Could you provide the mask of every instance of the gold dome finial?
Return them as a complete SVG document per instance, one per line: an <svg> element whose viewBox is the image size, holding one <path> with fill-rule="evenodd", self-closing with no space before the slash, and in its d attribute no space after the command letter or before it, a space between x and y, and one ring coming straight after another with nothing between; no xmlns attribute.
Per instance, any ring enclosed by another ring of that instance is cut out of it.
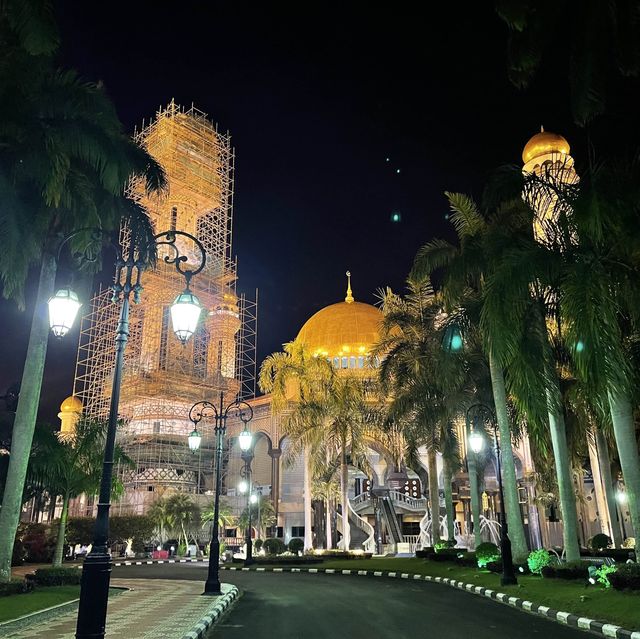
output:
<svg viewBox="0 0 640 639"><path fill-rule="evenodd" d="M350 271L347 271L346 273L348 281L347 290L347 294L345 298L345 302L348 303L352 303L354 302L354 298L352 294L351 283L351 275Z"/></svg>

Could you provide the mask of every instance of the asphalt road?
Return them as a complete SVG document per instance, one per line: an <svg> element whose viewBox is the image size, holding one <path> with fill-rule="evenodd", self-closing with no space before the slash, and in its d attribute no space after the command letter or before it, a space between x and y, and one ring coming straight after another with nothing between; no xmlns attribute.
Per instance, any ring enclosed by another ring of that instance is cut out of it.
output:
<svg viewBox="0 0 640 639"><path fill-rule="evenodd" d="M354 639L495 639L499 638L540 639L585 639L585 633L508 607L490 600L439 584L350 576L280 573L237 573L225 571L221 573L223 581L237 585L243 592L243 596L210 635L210 639L321 639L339 637ZM164 566L117 567L113 573L114 578L168 578L205 580L206 566L195 564L173 564Z"/></svg>

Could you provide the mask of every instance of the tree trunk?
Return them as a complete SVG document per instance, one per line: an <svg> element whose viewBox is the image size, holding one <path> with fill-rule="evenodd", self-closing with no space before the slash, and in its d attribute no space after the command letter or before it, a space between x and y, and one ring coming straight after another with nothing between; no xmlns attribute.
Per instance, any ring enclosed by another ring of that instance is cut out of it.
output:
<svg viewBox="0 0 640 639"><path fill-rule="evenodd" d="M343 445L341 457L341 483L342 515L342 533L343 549L348 552L350 545L350 534L348 490L348 468L346 456L345 446Z"/></svg>
<svg viewBox="0 0 640 639"><path fill-rule="evenodd" d="M520 508L517 479L507 408L507 402L504 375L501 368L490 353L489 360L492 388L497 420L500 434L500 439L499 443L502 466L502 478L505 504L501 507L506 510L507 525L509 531L508 535L511 542L513 560L517 563L524 563L528 556L528 547Z"/></svg>
<svg viewBox="0 0 640 639"><path fill-rule="evenodd" d="M58 534L52 563L54 567L62 567L65 544L65 537L68 514L69 503L70 499L66 493L63 497L63 501L59 525L58 526Z"/></svg>
<svg viewBox="0 0 640 639"><path fill-rule="evenodd" d="M609 390L609 403L615 439L626 489L629 510L633 531L632 535L637 539L640 534L640 460L638 454L638 446L636 438L632 404L627 394L615 393Z"/></svg>
<svg viewBox="0 0 640 639"><path fill-rule="evenodd" d="M623 542L620 524L618 517L616 501L611 472L611 465L608 446L606 439L601 429L597 428L595 432L596 445L601 478L604 489L612 535L612 539L616 548L621 548Z"/></svg>
<svg viewBox="0 0 640 639"><path fill-rule="evenodd" d="M312 520L312 505L311 484L310 469L309 450L306 446L303 453L304 463L303 473L304 471L304 526L305 530L304 535L304 550L307 551L313 549Z"/></svg>
<svg viewBox="0 0 640 639"><path fill-rule="evenodd" d="M480 527L480 507L481 509L476 454L467 448L467 460L470 488L470 494L472 521L473 525L474 543L476 549L482 542Z"/></svg>
<svg viewBox="0 0 640 639"><path fill-rule="evenodd" d="M452 494L452 476L451 467L447 460L447 458L443 456L443 474L444 490L445 506L447 521L447 532L449 540L455 540L455 526L454 528L455 516Z"/></svg>
<svg viewBox="0 0 640 639"><path fill-rule="evenodd" d="M0 515L0 582L8 582L11 577L11 561L13 546L21 511L23 491L39 403L49 334L48 312L47 303L53 293L56 271L55 256L44 253L42 260L36 303L32 320L28 347L24 366L18 403L13 428L10 457Z"/></svg>
<svg viewBox="0 0 640 639"><path fill-rule="evenodd" d="M567 442L564 416L561 408L553 398L561 396L558 387L547 390L548 417L553 449L560 503L562 512L563 532L563 539L566 561L576 561L580 560L576 501Z"/></svg>
<svg viewBox="0 0 640 639"><path fill-rule="evenodd" d="M325 510L326 542L325 546L327 550L332 549L332 541L331 518L331 504L330 499L327 498L325 501Z"/></svg>
<svg viewBox="0 0 640 639"><path fill-rule="evenodd" d="M432 542L433 546L441 540L440 533L440 517L439 494L439 488L437 470L437 461L436 452L433 446L429 446L427 457L428 463L429 487L429 497L431 509L432 529Z"/></svg>

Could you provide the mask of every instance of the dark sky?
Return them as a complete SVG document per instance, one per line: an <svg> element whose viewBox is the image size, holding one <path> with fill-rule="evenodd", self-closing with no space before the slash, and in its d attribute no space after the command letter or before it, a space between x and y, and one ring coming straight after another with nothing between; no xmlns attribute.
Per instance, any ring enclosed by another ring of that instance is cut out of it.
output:
<svg viewBox="0 0 640 639"><path fill-rule="evenodd" d="M572 125L565 85L556 69L542 75L526 93L510 86L506 73L506 30L489 3L391 3L371 4L200 2L76 2L59 0L56 5L62 33L62 64L78 69L87 79L103 81L128 131L172 98L184 106L193 103L231 133L236 155L234 250L239 260L239 290L260 289L258 361L294 337L304 321L317 310L344 297L345 271L351 269L355 299L372 303L378 286L401 288L418 246L437 236L451 237L443 191L458 190L479 195L489 173L502 163L519 162L523 144L543 125L566 136L578 152L584 134ZM51 340L40 416L51 420L61 399L71 393L78 329L59 342ZM19 377L26 347L31 307L24 314L5 301L0 308L13 329L11 342L1 346L0 391ZM393 210L402 213L399 225L389 222Z"/></svg>

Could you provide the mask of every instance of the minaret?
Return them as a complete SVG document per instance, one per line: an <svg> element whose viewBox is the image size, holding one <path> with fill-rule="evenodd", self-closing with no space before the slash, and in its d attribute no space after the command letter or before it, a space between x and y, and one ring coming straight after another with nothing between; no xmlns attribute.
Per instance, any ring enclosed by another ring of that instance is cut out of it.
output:
<svg viewBox="0 0 640 639"><path fill-rule="evenodd" d="M526 144L522 153L523 165L522 171L525 177L533 175L558 186L575 184L580 180L574 168L574 161L570 153L570 145L562 135L546 131L541 125L541 131L533 136ZM555 224L560 214L558 198L555 192L541 184L533 184L526 187L522 197L534 209L536 216L534 223L534 236L537 241L546 243L555 241Z"/></svg>

